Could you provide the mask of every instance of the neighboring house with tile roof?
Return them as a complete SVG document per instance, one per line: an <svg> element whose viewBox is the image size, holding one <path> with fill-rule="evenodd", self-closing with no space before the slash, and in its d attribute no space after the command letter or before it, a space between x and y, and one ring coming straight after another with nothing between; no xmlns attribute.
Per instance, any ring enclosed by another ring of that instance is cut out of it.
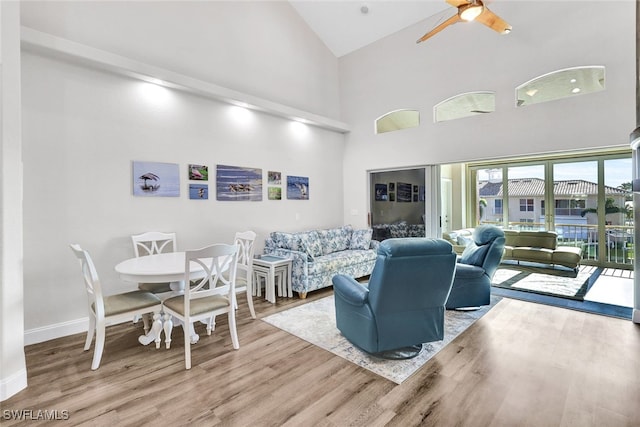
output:
<svg viewBox="0 0 640 427"><path fill-rule="evenodd" d="M576 179L554 181L555 209L555 221L558 231L568 230L572 226L577 226L597 225L597 218L595 214L588 213L582 217L584 209L597 209L598 184L588 181ZM518 225L522 228L528 228L527 223L533 228L545 227L545 180L537 178L519 178L508 180L508 219L510 224ZM505 212L503 181L492 181L486 180L478 182L478 194L480 199L484 199L487 203L482 220L484 222L502 222ZM613 200L615 206L624 208L627 194L623 189L605 186L605 198ZM614 225L625 225L625 213L607 214L607 223Z"/></svg>

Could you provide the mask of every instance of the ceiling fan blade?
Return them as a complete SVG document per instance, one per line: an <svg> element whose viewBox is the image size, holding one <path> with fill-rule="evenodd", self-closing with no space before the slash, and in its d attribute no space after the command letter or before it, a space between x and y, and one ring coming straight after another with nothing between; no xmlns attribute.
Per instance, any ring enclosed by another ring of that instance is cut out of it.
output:
<svg viewBox="0 0 640 427"><path fill-rule="evenodd" d="M418 43L422 42L432 37L441 31L448 26L454 24L460 20L459 16L457 13L451 17L428 32L415 42Z"/></svg>
<svg viewBox="0 0 640 427"><path fill-rule="evenodd" d="M445 0L448 4L452 6L457 8L463 5L466 5L471 3L471 0Z"/></svg>
<svg viewBox="0 0 640 427"><path fill-rule="evenodd" d="M497 15L488 9L485 4L482 12L475 20L502 34L505 34L510 32L512 28L509 24Z"/></svg>

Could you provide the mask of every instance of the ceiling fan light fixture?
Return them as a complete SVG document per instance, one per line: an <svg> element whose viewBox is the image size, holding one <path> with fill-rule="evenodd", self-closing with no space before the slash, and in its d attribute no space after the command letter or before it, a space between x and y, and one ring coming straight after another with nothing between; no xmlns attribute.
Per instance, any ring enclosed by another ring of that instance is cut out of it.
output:
<svg viewBox="0 0 640 427"><path fill-rule="evenodd" d="M483 5L474 1L474 2L467 5L460 6L459 11L459 17L463 20L469 22L474 20L482 13L483 9Z"/></svg>

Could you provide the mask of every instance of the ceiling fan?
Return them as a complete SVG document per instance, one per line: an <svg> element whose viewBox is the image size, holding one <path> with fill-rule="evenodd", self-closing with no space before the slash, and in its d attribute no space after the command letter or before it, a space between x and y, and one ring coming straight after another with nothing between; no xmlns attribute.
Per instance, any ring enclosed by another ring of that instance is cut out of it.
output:
<svg viewBox="0 0 640 427"><path fill-rule="evenodd" d="M438 33L448 26L456 23L460 21L477 21L502 34L508 34L512 28L509 24L486 7L481 0L444 0L450 5L457 8L457 13L445 21L438 25L415 42L418 43L422 42L430 38Z"/></svg>

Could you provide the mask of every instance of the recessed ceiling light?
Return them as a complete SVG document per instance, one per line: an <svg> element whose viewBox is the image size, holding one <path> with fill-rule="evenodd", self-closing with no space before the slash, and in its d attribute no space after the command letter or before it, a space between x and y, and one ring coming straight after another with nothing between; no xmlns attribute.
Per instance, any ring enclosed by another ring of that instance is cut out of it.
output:
<svg viewBox="0 0 640 427"><path fill-rule="evenodd" d="M573 77L570 81L570 83L576 83L577 80L574 78Z"/></svg>
<svg viewBox="0 0 640 427"><path fill-rule="evenodd" d="M575 87L577 88L572 89L572 93L576 94L580 92L581 90L582 89Z"/></svg>
<svg viewBox="0 0 640 427"><path fill-rule="evenodd" d="M531 97L535 95L538 91L537 89L530 89L525 92L528 96L530 96Z"/></svg>

